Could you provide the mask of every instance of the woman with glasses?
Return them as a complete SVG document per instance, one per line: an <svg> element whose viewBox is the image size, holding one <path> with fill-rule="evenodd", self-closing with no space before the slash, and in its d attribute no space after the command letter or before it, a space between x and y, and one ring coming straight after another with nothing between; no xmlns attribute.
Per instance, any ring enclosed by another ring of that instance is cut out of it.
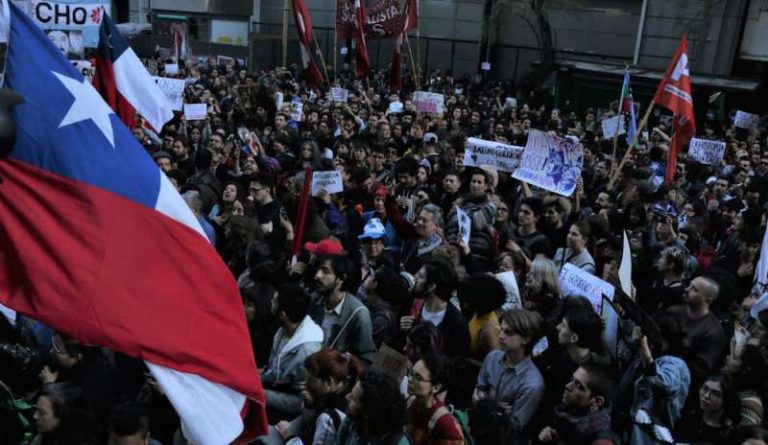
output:
<svg viewBox="0 0 768 445"><path fill-rule="evenodd" d="M463 443L462 432L450 411L439 398L446 390L446 386L450 378L450 360L443 355L429 354L420 359L414 366L411 372L408 387L408 392L410 396L408 400L408 422L406 430L416 445L459 445Z"/></svg>
<svg viewBox="0 0 768 445"><path fill-rule="evenodd" d="M685 443L704 443L718 445L723 445L737 443L731 435L739 421L740 411L739 399L733 388L733 382L727 375L717 374L708 378L699 389L698 396L699 400L698 409L691 415L683 418L673 436L677 441Z"/></svg>

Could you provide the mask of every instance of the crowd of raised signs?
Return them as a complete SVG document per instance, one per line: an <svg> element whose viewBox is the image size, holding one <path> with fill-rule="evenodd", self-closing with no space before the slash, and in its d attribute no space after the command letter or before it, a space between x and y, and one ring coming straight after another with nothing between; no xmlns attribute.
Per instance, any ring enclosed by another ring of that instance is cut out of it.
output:
<svg viewBox="0 0 768 445"><path fill-rule="evenodd" d="M270 427L265 444L642 444L665 443L763 444L768 345L762 286L768 269L759 262L768 197L768 143L765 120L724 108L700 116L692 156L681 153L673 181L663 182L671 127L653 114L647 129L620 170L617 165L628 146L624 136L604 138L602 121L615 115L606 103L603 111L556 109L546 90L503 82L478 81L435 70L422 76L419 93L410 78L403 93L391 94L383 71L361 81L346 66L331 85L312 90L301 80L297 67L249 72L238 66L179 65L167 77L184 81L176 118L158 132L138 125L132 132L180 192L237 281L266 398ZM21 315L15 326L2 329L0 378L17 398L2 409L1 443L71 444L110 443L185 443L176 413L142 363L69 339Z"/></svg>

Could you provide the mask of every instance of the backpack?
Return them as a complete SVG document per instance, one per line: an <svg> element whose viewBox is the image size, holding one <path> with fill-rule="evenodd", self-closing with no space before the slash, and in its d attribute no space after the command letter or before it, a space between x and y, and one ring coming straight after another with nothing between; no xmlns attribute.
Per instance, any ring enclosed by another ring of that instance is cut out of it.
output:
<svg viewBox="0 0 768 445"><path fill-rule="evenodd" d="M452 416L454 421L459 427L462 437L462 443L465 445L474 445L474 441L469 433L469 416L465 411L456 409L451 405L447 406L442 406L435 411L428 422L428 430L430 434L437 423L443 416L448 415Z"/></svg>

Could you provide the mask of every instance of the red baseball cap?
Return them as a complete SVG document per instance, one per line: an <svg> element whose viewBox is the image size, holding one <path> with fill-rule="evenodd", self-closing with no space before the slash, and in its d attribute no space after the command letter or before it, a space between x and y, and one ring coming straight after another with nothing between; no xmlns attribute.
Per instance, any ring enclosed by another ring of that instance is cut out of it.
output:
<svg viewBox="0 0 768 445"><path fill-rule="evenodd" d="M307 251L311 253L318 255L343 255L343 249L341 245L337 242L331 239L325 239L317 243L307 242L304 246Z"/></svg>

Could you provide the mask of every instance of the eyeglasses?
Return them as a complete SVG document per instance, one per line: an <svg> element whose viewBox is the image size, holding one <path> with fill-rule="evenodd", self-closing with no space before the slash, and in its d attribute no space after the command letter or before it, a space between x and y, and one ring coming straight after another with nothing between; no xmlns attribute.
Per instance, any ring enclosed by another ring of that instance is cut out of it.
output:
<svg viewBox="0 0 768 445"><path fill-rule="evenodd" d="M415 382L419 382L430 383L431 381L423 376L411 370L409 374L409 378L413 381Z"/></svg>

